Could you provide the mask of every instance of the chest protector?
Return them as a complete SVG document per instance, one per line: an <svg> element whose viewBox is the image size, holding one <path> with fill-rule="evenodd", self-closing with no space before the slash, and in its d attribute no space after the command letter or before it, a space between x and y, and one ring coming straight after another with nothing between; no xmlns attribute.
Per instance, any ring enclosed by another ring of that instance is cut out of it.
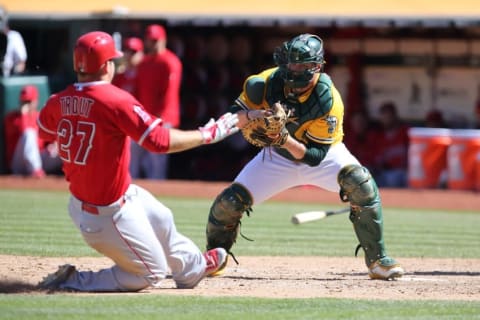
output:
<svg viewBox="0 0 480 320"><path fill-rule="evenodd" d="M332 81L327 74L321 74L320 78L310 94L304 101L300 101L296 96L285 96L284 87L284 81L280 76L279 72L273 72L266 83L265 98L269 105L273 105L274 103L279 101L285 105L293 113L294 121L288 123L287 128L290 134L300 140L304 140L305 126L306 124L322 117L330 111L333 105L333 98L331 90Z"/></svg>

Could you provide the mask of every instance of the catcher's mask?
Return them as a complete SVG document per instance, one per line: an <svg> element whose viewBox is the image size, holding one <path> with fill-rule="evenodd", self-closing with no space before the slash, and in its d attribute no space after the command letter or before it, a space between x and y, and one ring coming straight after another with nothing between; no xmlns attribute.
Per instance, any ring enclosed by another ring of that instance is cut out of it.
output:
<svg viewBox="0 0 480 320"><path fill-rule="evenodd" d="M312 79L315 73L320 72L324 62L324 52L322 39L315 35L309 34L302 34L296 37L276 48L273 55L274 61L279 68L282 77L285 81L286 85L292 88L302 88L307 86ZM297 64L304 64L304 68L297 68Z"/></svg>

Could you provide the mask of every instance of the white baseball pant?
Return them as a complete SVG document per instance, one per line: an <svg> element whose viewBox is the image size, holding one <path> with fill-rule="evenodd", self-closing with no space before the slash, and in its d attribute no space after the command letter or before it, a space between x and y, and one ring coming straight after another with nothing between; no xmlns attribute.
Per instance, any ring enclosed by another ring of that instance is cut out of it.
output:
<svg viewBox="0 0 480 320"><path fill-rule="evenodd" d="M86 204L72 196L69 203L69 212L72 219L80 231L85 241L93 248L116 263L113 267L97 271L77 271L61 284L60 288L82 291L112 292L117 291L137 291L150 286L157 286L160 281L166 277L169 270L178 288L190 288L194 286L203 278L206 265L202 252L192 241L177 231L171 211L150 194L147 190L132 184L124 196L117 201L108 206L97 207ZM88 212L97 210L98 214Z"/></svg>
<svg viewBox="0 0 480 320"><path fill-rule="evenodd" d="M235 182L241 184L249 190L253 198L253 204L259 204L285 190L298 186L309 185L313 185L332 192L339 192L340 188L337 181L338 172L345 166L351 164L359 164L358 160L350 153L343 143L339 143L330 147L325 157L318 166L313 167L303 163L291 161L271 150L267 148L257 154L242 170L236 178Z"/></svg>

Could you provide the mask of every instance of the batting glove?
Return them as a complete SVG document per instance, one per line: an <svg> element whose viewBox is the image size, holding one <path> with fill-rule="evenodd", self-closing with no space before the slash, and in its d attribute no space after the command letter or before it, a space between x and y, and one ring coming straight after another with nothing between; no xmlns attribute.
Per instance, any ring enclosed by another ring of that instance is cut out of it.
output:
<svg viewBox="0 0 480 320"><path fill-rule="evenodd" d="M212 117L203 127L199 127L199 131L201 132L203 139L204 144L208 144L215 143L222 140L227 137L235 133L239 130L236 126L238 122L238 114L226 113L215 121Z"/></svg>

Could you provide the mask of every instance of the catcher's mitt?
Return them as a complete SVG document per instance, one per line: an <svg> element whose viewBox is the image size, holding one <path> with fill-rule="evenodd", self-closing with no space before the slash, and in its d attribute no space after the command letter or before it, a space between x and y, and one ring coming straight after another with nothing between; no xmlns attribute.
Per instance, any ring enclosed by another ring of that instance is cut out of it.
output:
<svg viewBox="0 0 480 320"><path fill-rule="evenodd" d="M273 105L273 107L266 112L265 116L252 119L240 130L247 141L253 145L258 147L277 146L283 146L287 140L289 134L285 126L287 122L290 112L287 112L285 108L278 102Z"/></svg>

